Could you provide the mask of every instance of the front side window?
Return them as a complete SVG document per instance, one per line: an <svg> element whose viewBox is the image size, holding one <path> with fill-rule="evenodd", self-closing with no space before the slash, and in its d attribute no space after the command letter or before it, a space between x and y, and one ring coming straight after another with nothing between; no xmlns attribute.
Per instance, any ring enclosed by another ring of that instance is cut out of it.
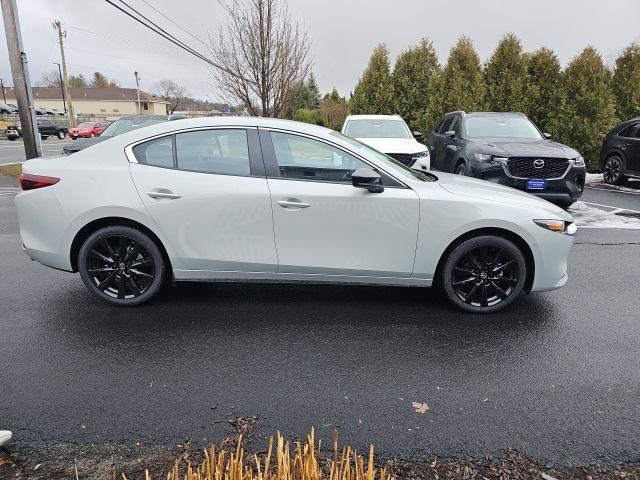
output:
<svg viewBox="0 0 640 480"><path fill-rule="evenodd" d="M449 127L448 130L450 131L454 131L457 138L460 134L460 122L459 117L455 116L453 119L452 123Z"/></svg>
<svg viewBox="0 0 640 480"><path fill-rule="evenodd" d="M631 138L634 137L634 132L638 126L638 124L632 124L625 128L621 131L618 134L618 136L627 138Z"/></svg>
<svg viewBox="0 0 640 480"><path fill-rule="evenodd" d="M166 136L136 145L133 149L134 154L139 163L154 166L168 168L173 168L174 164L173 159L173 136Z"/></svg>
<svg viewBox="0 0 640 480"><path fill-rule="evenodd" d="M438 132L438 133L443 134L447 131L448 131L448 128L451 123L452 117L450 116L446 116L448 117L445 117L440 125Z"/></svg>
<svg viewBox="0 0 640 480"><path fill-rule="evenodd" d="M280 177L286 178L330 182L351 182L351 175L356 169L369 167L366 163L339 149L325 143L312 139L291 134L276 132L271 132L271 137L274 149Z"/></svg>
<svg viewBox="0 0 640 480"><path fill-rule="evenodd" d="M176 135L176 145L177 167L180 169L208 173L235 175L251 175L250 166L248 144L246 131L241 129L213 129L181 133Z"/></svg>

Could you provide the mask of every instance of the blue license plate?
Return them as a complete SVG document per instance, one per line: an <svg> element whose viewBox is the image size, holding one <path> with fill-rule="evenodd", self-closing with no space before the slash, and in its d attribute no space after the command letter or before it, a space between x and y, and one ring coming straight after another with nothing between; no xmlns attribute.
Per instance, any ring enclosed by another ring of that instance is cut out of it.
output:
<svg viewBox="0 0 640 480"><path fill-rule="evenodd" d="M528 179L526 182L526 189L529 190L546 190L547 188L547 180L543 179Z"/></svg>

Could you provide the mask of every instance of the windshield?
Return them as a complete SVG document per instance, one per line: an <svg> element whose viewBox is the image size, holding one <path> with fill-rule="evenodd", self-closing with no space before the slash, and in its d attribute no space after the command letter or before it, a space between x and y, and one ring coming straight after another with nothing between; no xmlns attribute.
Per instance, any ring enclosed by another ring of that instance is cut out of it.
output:
<svg viewBox="0 0 640 480"><path fill-rule="evenodd" d="M141 118L138 117L134 118L125 118L117 120L111 124L102 132L101 137L113 137L136 129L166 121L167 120L156 118Z"/></svg>
<svg viewBox="0 0 640 480"><path fill-rule="evenodd" d="M400 138L407 139L412 138L411 133L403 120L383 119L354 119L347 122L345 134L353 138Z"/></svg>
<svg viewBox="0 0 640 480"><path fill-rule="evenodd" d="M330 134L348 143L354 148L351 149L367 158L373 157L381 162L391 171L397 174L407 176L424 181L433 181L438 180L436 176L430 173L416 170L410 168L390 157L354 139L335 131Z"/></svg>
<svg viewBox="0 0 640 480"><path fill-rule="evenodd" d="M509 116L489 115L487 116L469 116L466 120L466 136L472 138L490 137L493 138L514 138L538 140L543 138L539 131L531 121L525 117L515 116Z"/></svg>
<svg viewBox="0 0 640 480"><path fill-rule="evenodd" d="M91 128L93 124L91 123L82 123L76 128L81 129Z"/></svg>

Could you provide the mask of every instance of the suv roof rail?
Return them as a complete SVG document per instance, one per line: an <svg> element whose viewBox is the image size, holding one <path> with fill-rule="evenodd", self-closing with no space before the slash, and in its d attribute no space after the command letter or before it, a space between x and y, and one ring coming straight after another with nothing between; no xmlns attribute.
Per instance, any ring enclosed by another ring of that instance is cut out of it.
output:
<svg viewBox="0 0 640 480"><path fill-rule="evenodd" d="M460 114L464 115L467 113L463 110L455 110L457 111L453 111L445 113L445 115L456 114Z"/></svg>

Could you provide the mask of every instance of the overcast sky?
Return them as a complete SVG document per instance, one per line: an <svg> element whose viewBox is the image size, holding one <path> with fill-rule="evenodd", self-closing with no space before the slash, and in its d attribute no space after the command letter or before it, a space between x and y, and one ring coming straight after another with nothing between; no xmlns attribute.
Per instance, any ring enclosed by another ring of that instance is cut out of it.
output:
<svg viewBox="0 0 640 480"><path fill-rule="evenodd" d="M335 86L344 95L352 91L375 45L383 41L390 49L393 61L396 55L425 36L432 40L442 63L446 61L449 50L460 35L470 35L483 62L487 60L499 39L507 32L513 32L519 36L526 51L545 46L553 48L564 65L587 45L595 46L608 64L612 64L617 54L632 41L640 41L640 0L458 0L454 2L423 0L288 0L292 16L306 28L312 41L313 69L323 93ZM156 81L169 78L187 87L191 95L214 101L223 100L210 80L207 65L157 36L104 1L38 0L18 0L23 39L28 57L32 82L36 82L43 73L57 67L51 63L60 61L57 36L51 25L52 20L61 20L67 29L66 50L70 72L88 77L96 70L116 79L123 87L135 87L133 71L141 72L141 88L149 92ZM224 18L223 10L216 0L146 0L189 32L191 36L169 22L141 0L126 0L132 5L189 45L204 52L209 33L217 33ZM12 84L3 25L0 23L0 76L8 86Z"/></svg>

